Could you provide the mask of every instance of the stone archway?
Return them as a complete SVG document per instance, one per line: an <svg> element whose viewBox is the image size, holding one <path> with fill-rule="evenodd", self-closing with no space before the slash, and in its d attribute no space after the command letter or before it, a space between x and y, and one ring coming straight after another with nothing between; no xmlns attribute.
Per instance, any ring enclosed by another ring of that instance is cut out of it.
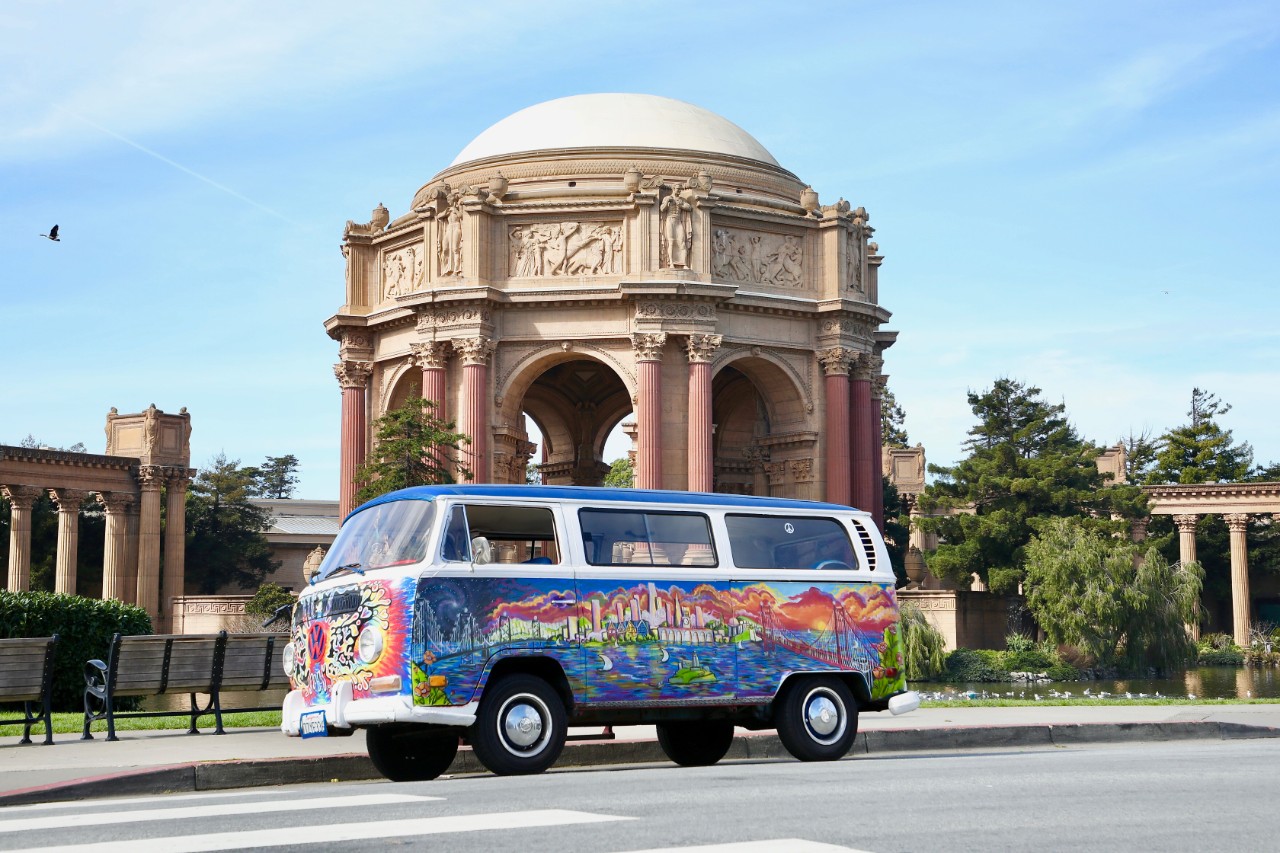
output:
<svg viewBox="0 0 1280 853"><path fill-rule="evenodd" d="M806 406L802 392L788 372L772 361L760 355L747 355L729 359L719 367L712 381L712 417L714 425L715 492L809 498L816 497L814 467L817 433L806 428Z"/></svg>

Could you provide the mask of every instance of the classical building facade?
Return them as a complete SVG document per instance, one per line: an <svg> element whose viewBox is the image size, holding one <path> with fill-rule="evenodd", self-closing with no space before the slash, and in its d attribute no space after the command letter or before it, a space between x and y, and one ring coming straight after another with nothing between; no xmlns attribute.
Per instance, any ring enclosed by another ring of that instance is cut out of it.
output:
<svg viewBox="0 0 1280 853"><path fill-rule="evenodd" d="M31 557L31 514L34 501L46 491L58 507L58 531L55 576L55 592L77 594L78 518L83 501L90 497L104 509L106 519L102 595L146 608L157 630L167 630L173 599L183 595L185 579L185 495L194 470L189 467L190 416L184 407L178 415L166 414L153 405L141 413L122 415L113 408L107 416L105 455L0 445L0 493L9 501L11 516L7 589L16 591L29 589ZM167 521L162 540L162 500Z"/></svg>
<svg viewBox="0 0 1280 853"><path fill-rule="evenodd" d="M395 218L380 204L368 223L347 222L342 247L346 260L345 301L325 326L340 348L335 373L342 392L341 513L354 506L354 471L370 451L372 421L417 390L471 439L462 461L474 482L523 482L535 449L525 429L526 413L542 432L541 478L552 484L599 484L607 470L604 441L624 418L635 417L637 486L777 495L850 503L882 515L879 396L884 352L895 340L878 297L879 253L866 211L841 200L828 204L742 129L718 115L678 101L647 95L583 95L551 101L517 112L481 133L450 164L414 193L407 212Z"/></svg>

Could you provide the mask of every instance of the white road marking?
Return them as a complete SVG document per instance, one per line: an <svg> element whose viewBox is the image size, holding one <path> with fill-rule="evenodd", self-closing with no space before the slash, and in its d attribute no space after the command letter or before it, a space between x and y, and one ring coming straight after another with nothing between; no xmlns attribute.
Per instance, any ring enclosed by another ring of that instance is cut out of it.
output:
<svg viewBox="0 0 1280 853"><path fill-rule="evenodd" d="M370 794L294 800L226 803L159 809L144 809L104 813L100 812L42 817L4 819L4 815L0 812L0 833L7 833L166 820L184 820L311 810L326 810L348 808L364 808L381 805L431 801L443 799L438 797L391 794Z"/></svg>
<svg viewBox="0 0 1280 853"><path fill-rule="evenodd" d="M634 851L626 851L626 853L729 853L777 853L781 851L788 853L866 853L868 852L842 846L791 838L695 846L656 848Z"/></svg>
<svg viewBox="0 0 1280 853"><path fill-rule="evenodd" d="M132 853L194 853L241 848L272 847L301 847L308 844L343 842L364 842L375 839L487 830L517 829L628 820L633 818L554 809L354 823L347 823L183 836L102 842L54 847L44 846L10 853L114 853L124 849Z"/></svg>
<svg viewBox="0 0 1280 853"><path fill-rule="evenodd" d="M0 807L0 817L21 812L60 810L79 808L87 810L95 808L112 809L130 805L159 802L172 803L236 797L261 797L261 793L251 789L235 790L181 795L177 794L116 798L55 802ZM272 788L272 796L296 793L292 790Z"/></svg>

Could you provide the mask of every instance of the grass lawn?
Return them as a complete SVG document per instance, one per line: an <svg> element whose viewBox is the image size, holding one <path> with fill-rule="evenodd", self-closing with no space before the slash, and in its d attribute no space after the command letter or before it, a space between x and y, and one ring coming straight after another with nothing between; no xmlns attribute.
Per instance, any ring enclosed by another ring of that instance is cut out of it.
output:
<svg viewBox="0 0 1280 853"><path fill-rule="evenodd" d="M189 716L175 717L139 718L117 718L115 725L116 731L174 729L185 731L189 725ZM224 729L255 727L279 727L282 714L278 711L255 711L222 715ZM81 733L83 725L83 713L53 713L53 727L55 734ZM212 713L199 717L198 726L201 732L213 732L217 723ZM22 725L0 725L0 737L21 737ZM32 727L32 739L37 742L44 737L43 723ZM107 729L105 721L94 723L91 729L92 734L105 733ZM9 718L11 712L3 712L0 716Z"/></svg>

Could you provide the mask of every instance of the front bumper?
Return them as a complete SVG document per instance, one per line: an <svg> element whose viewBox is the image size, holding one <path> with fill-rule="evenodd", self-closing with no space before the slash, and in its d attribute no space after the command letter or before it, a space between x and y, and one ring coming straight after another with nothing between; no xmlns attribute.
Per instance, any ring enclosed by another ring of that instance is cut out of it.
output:
<svg viewBox="0 0 1280 853"><path fill-rule="evenodd" d="M896 716L913 711L919 708L921 700L920 695L914 691L909 691L894 696L889 699L888 706L890 713Z"/></svg>
<svg viewBox="0 0 1280 853"><path fill-rule="evenodd" d="M296 690L289 692L283 701L281 729L284 734L295 738L301 734L300 720L302 713L324 709L326 722L333 729L348 730L361 726L395 723L413 723L462 727L475 723L478 701L461 706L415 706L406 695L395 695L358 699L353 698L351 682L343 681L333 685L330 702L308 705L300 692Z"/></svg>

